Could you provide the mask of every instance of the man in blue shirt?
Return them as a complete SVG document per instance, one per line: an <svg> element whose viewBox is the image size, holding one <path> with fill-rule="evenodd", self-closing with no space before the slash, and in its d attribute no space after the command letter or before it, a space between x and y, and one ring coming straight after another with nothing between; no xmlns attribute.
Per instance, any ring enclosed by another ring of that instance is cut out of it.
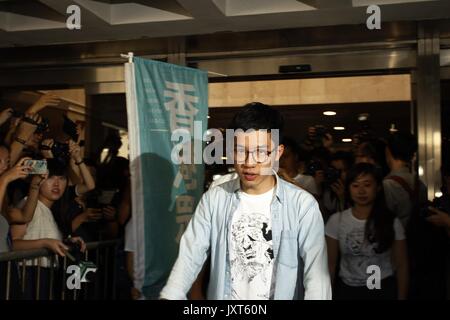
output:
<svg viewBox="0 0 450 320"><path fill-rule="evenodd" d="M231 126L234 131L232 155L237 178L211 188L202 197L180 243L179 255L166 285L161 292L161 299L186 299L186 295L196 278L209 254L211 258L211 270L207 293L207 299L259 300L278 299L331 299L331 288L327 262L327 256L323 220L317 203L312 195L294 185L279 178L275 170L285 147L277 142L282 138L283 119L279 111L260 103L252 103L245 106L234 116Z"/></svg>

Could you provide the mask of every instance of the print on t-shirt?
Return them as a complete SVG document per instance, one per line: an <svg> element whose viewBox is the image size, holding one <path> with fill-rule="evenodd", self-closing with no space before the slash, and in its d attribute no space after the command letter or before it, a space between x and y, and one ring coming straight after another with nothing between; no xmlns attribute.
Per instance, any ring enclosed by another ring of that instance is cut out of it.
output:
<svg viewBox="0 0 450 320"><path fill-rule="evenodd" d="M378 263L378 258L375 251L376 245L367 241L365 237L365 228L358 227L351 230L346 236L345 241L345 245L348 249L354 260L354 264L358 269L363 270L367 270L367 267Z"/></svg>
<svg viewBox="0 0 450 320"><path fill-rule="evenodd" d="M272 246L272 231L270 225L269 217L263 214L253 212L248 214L242 214L233 224L231 237L234 244L234 254L231 261L232 269L232 280L234 284L234 288L241 286L259 288L260 292L253 292L258 296L254 298L269 299L270 287L272 271L273 251ZM239 296L236 290L232 290L234 298L249 298Z"/></svg>

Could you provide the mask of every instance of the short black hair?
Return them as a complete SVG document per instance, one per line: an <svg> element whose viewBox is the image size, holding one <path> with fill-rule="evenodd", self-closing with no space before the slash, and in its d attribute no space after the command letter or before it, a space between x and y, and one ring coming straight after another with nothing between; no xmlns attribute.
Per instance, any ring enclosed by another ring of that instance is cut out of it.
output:
<svg viewBox="0 0 450 320"><path fill-rule="evenodd" d="M414 154L417 150L417 146L418 146L416 138L412 134L403 132L398 132L390 135L387 141L387 147L391 153L394 159L401 160L406 162L410 162L413 158Z"/></svg>
<svg viewBox="0 0 450 320"><path fill-rule="evenodd" d="M47 160L48 177L57 176L61 176L68 177L68 167L65 162L62 161L58 159L52 158Z"/></svg>
<svg viewBox="0 0 450 320"><path fill-rule="evenodd" d="M278 130L279 134L279 141L283 141L284 119L279 111L265 104L258 102L252 102L242 107L234 116L229 127L229 128L234 130L241 129L244 131L251 129L256 130L266 130L269 132L272 130Z"/></svg>

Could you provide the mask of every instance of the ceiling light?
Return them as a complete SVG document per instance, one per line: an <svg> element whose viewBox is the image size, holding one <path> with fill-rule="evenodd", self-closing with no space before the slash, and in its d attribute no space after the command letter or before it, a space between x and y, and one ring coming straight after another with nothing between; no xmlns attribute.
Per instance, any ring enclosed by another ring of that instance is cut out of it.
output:
<svg viewBox="0 0 450 320"><path fill-rule="evenodd" d="M323 112L323 115L329 116L333 116L337 114L336 113L335 111L327 111Z"/></svg>
<svg viewBox="0 0 450 320"><path fill-rule="evenodd" d="M342 142L352 142L352 139L350 138L344 138L343 137Z"/></svg>
<svg viewBox="0 0 450 320"><path fill-rule="evenodd" d="M358 120L361 121L367 121L369 117L369 114L367 113L363 113L358 115Z"/></svg>
<svg viewBox="0 0 450 320"><path fill-rule="evenodd" d="M334 130L339 131L345 130L345 127L341 126L337 126L333 128Z"/></svg>

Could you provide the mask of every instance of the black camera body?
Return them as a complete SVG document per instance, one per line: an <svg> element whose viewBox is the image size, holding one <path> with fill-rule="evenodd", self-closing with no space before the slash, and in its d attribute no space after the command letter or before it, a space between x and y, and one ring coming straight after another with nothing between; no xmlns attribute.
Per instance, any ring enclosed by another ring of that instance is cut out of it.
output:
<svg viewBox="0 0 450 320"><path fill-rule="evenodd" d="M74 122L65 115L63 115L63 132L67 134L74 142L78 142L79 136L77 130L77 126L75 122Z"/></svg>
<svg viewBox="0 0 450 320"><path fill-rule="evenodd" d="M315 176L316 172L324 169L321 162L317 161L312 161L307 165L305 173L306 175Z"/></svg>
<svg viewBox="0 0 450 320"><path fill-rule="evenodd" d="M55 141L51 149L51 151L53 155L54 158L59 159L66 161L68 161L70 158L69 146L67 143L63 143Z"/></svg>
<svg viewBox="0 0 450 320"><path fill-rule="evenodd" d="M43 118L41 122L37 126L35 133L44 133L48 131L49 127L49 120L47 118Z"/></svg>
<svg viewBox="0 0 450 320"><path fill-rule="evenodd" d="M341 170L335 168L331 166L326 169L324 174L325 178L325 183L330 186L335 183L340 179L341 175Z"/></svg>

